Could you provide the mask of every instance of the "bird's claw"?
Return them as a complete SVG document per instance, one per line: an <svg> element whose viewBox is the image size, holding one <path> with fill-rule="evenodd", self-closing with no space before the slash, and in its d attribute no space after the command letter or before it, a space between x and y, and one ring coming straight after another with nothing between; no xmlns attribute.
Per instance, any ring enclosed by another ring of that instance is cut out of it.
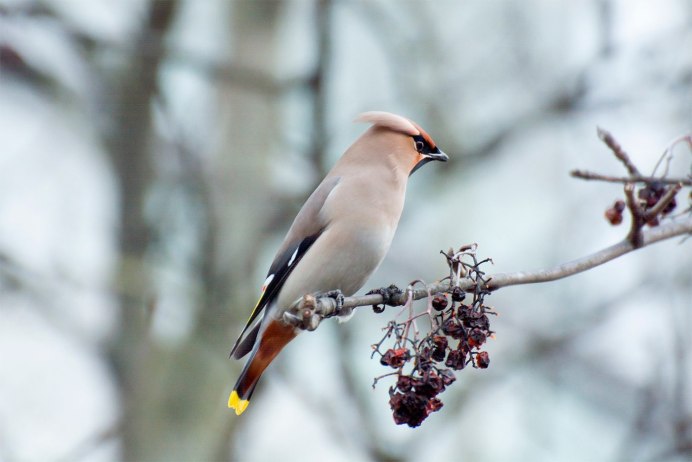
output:
<svg viewBox="0 0 692 462"><path fill-rule="evenodd" d="M366 295L374 294L378 294L382 296L383 300L382 304L376 304L372 306L374 313L382 313L384 310L386 305L392 306L393 298L403 293L403 291L393 284L389 286L371 290Z"/></svg>
<svg viewBox="0 0 692 462"><path fill-rule="evenodd" d="M345 297L342 292L341 290L337 289L326 292L322 295L326 297L332 298L334 299L337 305L337 312L343 305Z"/></svg>
<svg viewBox="0 0 692 462"><path fill-rule="evenodd" d="M344 306L343 308L345 297L340 289L335 289L321 294L325 297L331 298L335 300L336 308L334 312L334 315L340 316L344 315L348 315L350 313L344 313Z"/></svg>

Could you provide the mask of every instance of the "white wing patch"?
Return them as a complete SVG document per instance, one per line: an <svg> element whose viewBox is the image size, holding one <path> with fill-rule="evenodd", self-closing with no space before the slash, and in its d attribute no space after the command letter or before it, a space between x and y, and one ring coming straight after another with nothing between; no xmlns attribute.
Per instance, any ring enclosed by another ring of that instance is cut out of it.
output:
<svg viewBox="0 0 692 462"><path fill-rule="evenodd" d="M289 267L292 265L296 258L299 251L300 247L298 247L293 254L288 262L287 266Z"/></svg>
<svg viewBox="0 0 692 462"><path fill-rule="evenodd" d="M265 281L261 289L261 292L264 293L266 289L271 282L274 278L274 274L270 274Z"/></svg>

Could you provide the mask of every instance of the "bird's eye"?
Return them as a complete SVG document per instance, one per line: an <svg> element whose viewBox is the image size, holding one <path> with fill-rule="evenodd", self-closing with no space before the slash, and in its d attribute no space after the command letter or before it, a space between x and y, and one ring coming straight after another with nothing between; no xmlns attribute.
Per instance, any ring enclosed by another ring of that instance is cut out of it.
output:
<svg viewBox="0 0 692 462"><path fill-rule="evenodd" d="M417 151L417 152L422 153L425 147L425 143L422 141L418 140L416 141L415 142L415 147Z"/></svg>

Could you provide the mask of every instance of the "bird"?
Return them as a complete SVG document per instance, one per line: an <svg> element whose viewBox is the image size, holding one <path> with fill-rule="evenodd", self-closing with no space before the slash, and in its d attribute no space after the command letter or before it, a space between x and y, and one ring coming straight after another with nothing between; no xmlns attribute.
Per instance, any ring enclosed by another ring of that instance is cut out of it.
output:
<svg viewBox="0 0 692 462"><path fill-rule="evenodd" d="M246 410L260 376L284 347L300 333L301 329L283 321L283 315L293 303L305 295L338 291L341 296L351 296L360 289L381 263L389 249L403 209L408 177L430 161L448 161L448 156L439 149L428 133L410 119L384 111L371 111L360 114L354 121L372 124L344 153L309 197L296 216L270 267L259 298L244 328L233 346L230 356L235 359L249 357L229 397L228 405L239 416Z"/></svg>

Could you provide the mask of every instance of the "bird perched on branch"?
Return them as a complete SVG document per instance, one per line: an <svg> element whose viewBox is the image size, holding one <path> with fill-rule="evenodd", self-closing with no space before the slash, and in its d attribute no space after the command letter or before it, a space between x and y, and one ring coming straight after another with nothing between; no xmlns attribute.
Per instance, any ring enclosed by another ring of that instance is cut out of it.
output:
<svg viewBox="0 0 692 462"><path fill-rule="evenodd" d="M278 251L270 268L259 299L231 352L233 358L238 359L251 354L229 398L228 405L239 415L245 410L262 373L287 343L299 333L300 329L284 321L283 315L293 303L306 294L323 293L336 293L342 296L350 296L360 289L386 255L397 227L404 204L406 186L409 176L423 165L433 160L447 161L448 157L436 145L430 136L415 122L391 113L374 111L361 114L355 121L373 124L342 156L301 208Z"/></svg>

